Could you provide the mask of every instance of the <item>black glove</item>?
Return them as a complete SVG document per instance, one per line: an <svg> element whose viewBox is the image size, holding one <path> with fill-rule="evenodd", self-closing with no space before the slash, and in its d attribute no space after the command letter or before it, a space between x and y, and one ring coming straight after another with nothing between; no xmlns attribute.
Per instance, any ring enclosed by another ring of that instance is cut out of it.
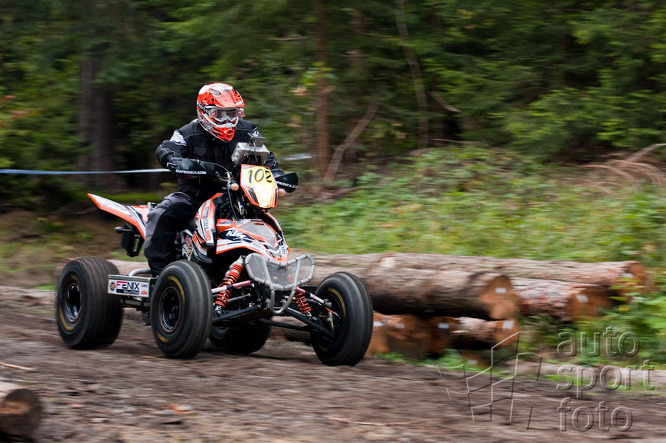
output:
<svg viewBox="0 0 666 443"><path fill-rule="evenodd" d="M175 171L183 160L183 158L181 157L173 156L168 160L167 164L167 168L173 172Z"/></svg>
<svg viewBox="0 0 666 443"><path fill-rule="evenodd" d="M288 193L294 192L298 187L298 178L297 174L292 172L292 173L285 174L274 177L278 187L279 188L284 189Z"/></svg>

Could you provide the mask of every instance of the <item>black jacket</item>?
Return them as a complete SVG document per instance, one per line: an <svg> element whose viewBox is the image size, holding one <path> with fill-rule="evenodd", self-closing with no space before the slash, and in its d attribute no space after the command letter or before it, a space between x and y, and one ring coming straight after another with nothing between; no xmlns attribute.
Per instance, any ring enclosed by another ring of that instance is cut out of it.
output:
<svg viewBox="0 0 666 443"><path fill-rule="evenodd" d="M234 136L229 142L222 141L206 131L195 119L174 132L170 140L166 140L158 147L156 152L157 158L161 165L166 168L172 157L178 157L202 160L216 163L233 172L237 169L231 160L231 156L237 143L248 141L251 135L260 135L255 124L240 118ZM220 190L218 185L204 178L185 178L181 176L178 180L178 189L202 201L207 199ZM272 170L279 168L275 156L271 152L266 161L266 165Z"/></svg>

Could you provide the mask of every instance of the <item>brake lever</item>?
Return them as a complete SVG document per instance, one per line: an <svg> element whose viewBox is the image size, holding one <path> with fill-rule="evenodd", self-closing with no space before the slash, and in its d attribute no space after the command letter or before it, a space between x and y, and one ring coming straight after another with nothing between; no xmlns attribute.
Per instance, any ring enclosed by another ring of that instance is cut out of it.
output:
<svg viewBox="0 0 666 443"><path fill-rule="evenodd" d="M216 176L216 181L226 187L233 191L236 191L240 189L240 188L237 182L232 178L232 176L231 178L229 172L227 177L222 177L222 175L218 174Z"/></svg>

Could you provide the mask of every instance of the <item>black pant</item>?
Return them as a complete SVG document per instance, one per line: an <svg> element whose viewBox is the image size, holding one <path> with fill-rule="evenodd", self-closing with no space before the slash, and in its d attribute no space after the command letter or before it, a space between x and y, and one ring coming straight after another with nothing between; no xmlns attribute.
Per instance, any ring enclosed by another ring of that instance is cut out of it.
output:
<svg viewBox="0 0 666 443"><path fill-rule="evenodd" d="M182 192L176 192L169 195L149 213L146 226L146 239L144 252L153 276L157 276L167 265L178 258L178 253L173 246L177 233L186 228L188 223L195 215L202 202Z"/></svg>

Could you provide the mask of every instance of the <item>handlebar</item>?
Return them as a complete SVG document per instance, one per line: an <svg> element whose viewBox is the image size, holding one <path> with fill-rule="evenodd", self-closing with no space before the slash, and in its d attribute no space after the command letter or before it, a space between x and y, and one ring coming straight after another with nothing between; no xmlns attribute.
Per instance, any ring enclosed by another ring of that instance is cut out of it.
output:
<svg viewBox="0 0 666 443"><path fill-rule="evenodd" d="M237 181L234 178L231 171L216 163L187 158L182 158L170 168L176 174L191 176L203 176L211 179L219 183L225 187L229 187L234 191L239 189ZM277 187L289 193L295 191L298 187L298 177L295 173L283 174L275 177Z"/></svg>
<svg viewBox="0 0 666 443"><path fill-rule="evenodd" d="M222 185L227 186L235 182L231 176L231 172L219 164L195 159L183 158L172 168L169 168L176 174L190 176L203 176L214 180Z"/></svg>

